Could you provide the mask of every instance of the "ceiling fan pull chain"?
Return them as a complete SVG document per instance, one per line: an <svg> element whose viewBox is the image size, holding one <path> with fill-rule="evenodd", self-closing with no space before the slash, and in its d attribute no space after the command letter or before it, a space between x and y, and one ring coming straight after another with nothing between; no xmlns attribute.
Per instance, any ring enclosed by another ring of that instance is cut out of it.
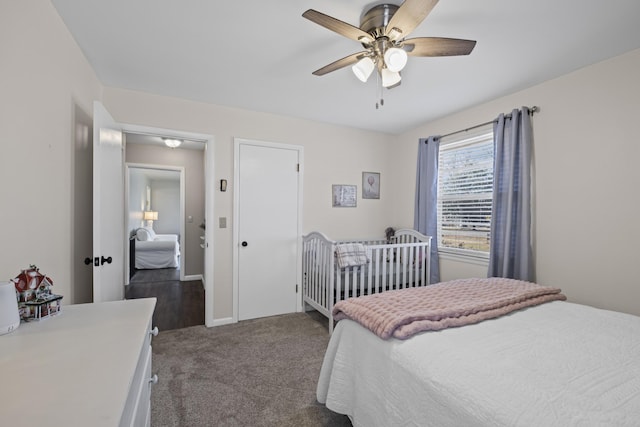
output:
<svg viewBox="0 0 640 427"><path fill-rule="evenodd" d="M382 96L383 91L381 79L381 78L378 72L376 75L376 85L377 83L376 96L377 99L376 104L376 109L380 109L378 108L384 106L384 102L383 95ZM379 98L379 103L378 101Z"/></svg>
<svg viewBox="0 0 640 427"><path fill-rule="evenodd" d="M376 73L376 109L379 109L379 105L380 107L378 100L379 99L378 94L379 96L380 78L379 73Z"/></svg>

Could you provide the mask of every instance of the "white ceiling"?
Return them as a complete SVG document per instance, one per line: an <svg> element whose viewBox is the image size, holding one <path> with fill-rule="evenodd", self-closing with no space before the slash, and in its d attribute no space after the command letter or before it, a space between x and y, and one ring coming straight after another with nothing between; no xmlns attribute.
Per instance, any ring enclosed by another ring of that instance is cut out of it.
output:
<svg viewBox="0 0 640 427"><path fill-rule="evenodd" d="M371 78L366 84L358 81L348 67L320 77L311 74L315 69L362 49L363 46L300 17L305 10L311 8L358 26L361 14L372 2L365 0L255 0L251 1L175 0L51 0L105 86L125 88L216 104L295 117L389 133L399 133L425 122L528 87L605 59L640 47L640 0L442 0L410 37L437 36L478 40L470 56L439 58L410 57L400 87L384 91L385 106L376 111L376 78Z"/></svg>

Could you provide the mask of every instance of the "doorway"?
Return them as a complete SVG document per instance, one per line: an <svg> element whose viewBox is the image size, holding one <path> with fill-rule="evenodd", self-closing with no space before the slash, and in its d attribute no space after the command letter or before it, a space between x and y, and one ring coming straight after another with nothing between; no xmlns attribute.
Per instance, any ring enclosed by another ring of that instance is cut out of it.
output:
<svg viewBox="0 0 640 427"><path fill-rule="evenodd" d="M298 146L240 139L234 141L235 156L234 181L236 185L234 193L234 239L234 321L301 311L301 300L298 293L300 256L299 238L301 234L302 178L303 147Z"/></svg>
<svg viewBox="0 0 640 427"><path fill-rule="evenodd" d="M191 264L195 274L189 279L200 280L204 266L204 252L199 245L200 241L192 242L201 235L191 236L191 240L185 239L185 167L180 167L126 162L125 221L130 238L127 258L129 262L125 264L125 275L130 281L139 281L142 275L146 281L176 280L185 281L185 256L196 257ZM136 232L141 226L152 230L158 237L158 247L153 247L154 242L140 242ZM196 197L199 201L200 220L204 222L204 191ZM167 241L175 236L176 244L172 250ZM134 145L128 144L128 148Z"/></svg>
<svg viewBox="0 0 640 427"><path fill-rule="evenodd" d="M157 297L157 307L153 321L166 330L204 324L205 306L204 278L205 250L203 243L205 218L205 197L204 142L182 140L181 147L170 147L164 144L163 136L145 134L125 133L126 147L125 153L126 169L125 221L129 238L127 270L129 280L125 290L127 298ZM187 179L190 185L186 188Z"/></svg>
<svg viewBox="0 0 640 427"><path fill-rule="evenodd" d="M138 157L127 157L127 162L136 163L161 169L179 169L184 166L184 174L181 193L185 199L181 204L185 206L181 221L185 228L180 234L180 241L189 247L181 248L181 259L184 263L180 268L184 285L189 284L188 299L199 292L189 285L196 284L201 288L200 279L204 285L204 324L209 327L214 326L213 301L213 245L208 243L213 240L213 230L205 228L205 223L213 223L213 203L215 186L208 183L213 180L214 173L213 164L213 136L137 125L122 125L126 136L127 150L142 146L155 147L163 152L161 157L142 156ZM190 173L191 166L177 163L175 158L184 157L188 154L197 153L197 160L190 156L192 162L197 162L202 172L198 182ZM183 143L180 148L171 149L164 144L163 138L181 139ZM184 293L186 286L180 286L183 298L188 298ZM176 287L169 289L170 294L176 296ZM190 202L200 203L200 206L192 206ZM181 283L175 280L171 283Z"/></svg>
<svg viewBox="0 0 640 427"><path fill-rule="evenodd" d="M125 283L129 280L125 275L125 251L129 244L129 234L124 223L124 142L123 133L147 135L163 135L173 138L204 143L204 185L205 219L208 224L213 224L214 176L214 138L210 135L115 122L101 102L94 100L93 119L93 167L91 172L93 177L93 254L81 261L92 266L93 284L93 302L119 300L124 298ZM213 266L214 246L208 243L214 238L210 228L203 231L202 247L204 254L205 325L209 327L214 326L214 299L213 290L214 270ZM104 211L106 207L113 218L117 219L117 225L109 225L110 221L104 221ZM108 148L112 151L118 151L119 155L109 156L103 152ZM111 176L104 179L105 166L111 172Z"/></svg>

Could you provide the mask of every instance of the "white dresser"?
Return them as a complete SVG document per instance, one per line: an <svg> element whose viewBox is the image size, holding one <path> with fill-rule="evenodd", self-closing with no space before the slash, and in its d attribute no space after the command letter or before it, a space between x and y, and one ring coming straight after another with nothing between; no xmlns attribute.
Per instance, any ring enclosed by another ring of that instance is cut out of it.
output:
<svg viewBox="0 0 640 427"><path fill-rule="evenodd" d="M156 302L155 298L64 306L61 314L38 322L23 323L14 332L0 337L0 426L50 426L81 427L150 426L150 389L154 381L151 371L151 321Z"/></svg>

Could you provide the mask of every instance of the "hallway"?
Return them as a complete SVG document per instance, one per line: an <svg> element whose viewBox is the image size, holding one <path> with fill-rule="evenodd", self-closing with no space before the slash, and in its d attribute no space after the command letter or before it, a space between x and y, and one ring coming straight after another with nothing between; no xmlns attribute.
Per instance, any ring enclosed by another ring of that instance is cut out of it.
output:
<svg viewBox="0 0 640 427"><path fill-rule="evenodd" d="M198 325L204 325L204 290L202 282L198 280L181 282L179 278L179 270L169 268L153 270L137 270L126 289L125 295L126 299L157 297L157 303L153 317L153 326L157 326L160 331L175 329Z"/></svg>

